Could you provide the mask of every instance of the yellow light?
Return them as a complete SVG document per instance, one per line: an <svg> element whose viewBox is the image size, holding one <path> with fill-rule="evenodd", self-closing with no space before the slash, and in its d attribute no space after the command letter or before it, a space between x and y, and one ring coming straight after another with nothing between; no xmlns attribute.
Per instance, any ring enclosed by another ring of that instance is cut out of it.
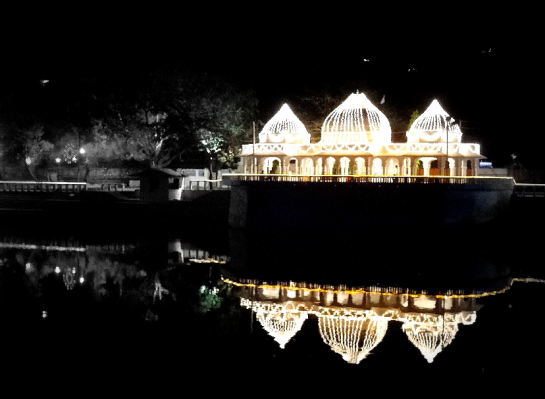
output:
<svg viewBox="0 0 545 399"><path fill-rule="evenodd" d="M239 287L249 287L261 289L274 289L295 290L311 292L326 292L337 293L341 292L352 295L357 294L371 294L385 296L391 296L406 295L413 298L425 297L446 298L479 298L503 293L508 290L510 286L500 290L480 293L478 294L440 294L430 295L424 292L420 293L409 293L410 289L400 289L400 292L384 292L367 288L355 288L347 289L323 288L319 287L313 288L288 286L279 284L272 285L264 283L263 284L249 283L241 283L226 278L222 276L221 280L227 284Z"/></svg>

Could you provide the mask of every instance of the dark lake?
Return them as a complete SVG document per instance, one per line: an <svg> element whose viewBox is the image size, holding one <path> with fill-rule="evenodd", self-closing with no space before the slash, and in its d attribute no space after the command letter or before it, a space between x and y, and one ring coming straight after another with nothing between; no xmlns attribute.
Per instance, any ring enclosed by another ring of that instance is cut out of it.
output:
<svg viewBox="0 0 545 399"><path fill-rule="evenodd" d="M371 228L354 231L260 231L248 232L186 228L127 230L110 227L89 229L80 225L57 228L16 223L0 227L0 294L2 362L10 367L4 378L39 375L71 381L89 378L120 381L142 379L168 385L203 379L270 383L277 376L312 375L329 379L388 377L397 380L440 381L502 379L518 380L538 370L544 354L540 317L545 289L539 238L530 238L503 225L450 232L386 231Z"/></svg>

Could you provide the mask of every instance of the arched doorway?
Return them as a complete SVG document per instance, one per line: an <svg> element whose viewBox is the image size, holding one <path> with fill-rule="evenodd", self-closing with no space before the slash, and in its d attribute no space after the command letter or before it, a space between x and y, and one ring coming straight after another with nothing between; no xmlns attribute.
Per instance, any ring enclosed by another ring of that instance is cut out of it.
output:
<svg viewBox="0 0 545 399"><path fill-rule="evenodd" d="M264 160L264 173L269 174L271 174L276 173L276 174L280 173L281 169L281 162L280 158L276 157L269 157Z"/></svg>
<svg viewBox="0 0 545 399"><path fill-rule="evenodd" d="M439 163L437 159L435 159L430 162L430 176L436 176L440 175L440 172Z"/></svg>
<svg viewBox="0 0 545 399"><path fill-rule="evenodd" d="M430 176L430 169L432 161L437 161L437 158L433 157L422 157L418 159L417 164L417 175Z"/></svg>
<svg viewBox="0 0 545 399"><path fill-rule="evenodd" d="M298 167L297 160L298 159L292 158L289 162L288 174L297 174Z"/></svg>

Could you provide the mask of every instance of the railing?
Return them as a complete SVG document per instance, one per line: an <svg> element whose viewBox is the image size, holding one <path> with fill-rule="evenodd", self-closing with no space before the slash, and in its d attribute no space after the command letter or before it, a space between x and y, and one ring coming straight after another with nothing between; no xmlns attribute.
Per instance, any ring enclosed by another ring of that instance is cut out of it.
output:
<svg viewBox="0 0 545 399"><path fill-rule="evenodd" d="M189 180L189 184L188 189L192 191L194 190L208 190L211 183L212 187L221 188L221 184L222 180L220 179L213 179L199 178L195 178L197 179ZM202 183L202 188L200 188L201 184L199 183ZM196 189L195 188L196 185Z"/></svg>
<svg viewBox="0 0 545 399"><path fill-rule="evenodd" d="M0 181L0 191L9 192L76 192L85 191L88 183L82 182L45 182L23 181Z"/></svg>
<svg viewBox="0 0 545 399"><path fill-rule="evenodd" d="M507 185L512 184L513 179L509 177L483 177L461 176L386 176L364 175L291 175L269 174L225 174L224 178L233 180L246 181L296 182L301 183L313 182L324 183L385 183L404 184L408 183L415 184L480 184L503 183Z"/></svg>
<svg viewBox="0 0 545 399"><path fill-rule="evenodd" d="M514 190L514 195L518 197L538 197L545 198L545 184L536 184L516 183Z"/></svg>

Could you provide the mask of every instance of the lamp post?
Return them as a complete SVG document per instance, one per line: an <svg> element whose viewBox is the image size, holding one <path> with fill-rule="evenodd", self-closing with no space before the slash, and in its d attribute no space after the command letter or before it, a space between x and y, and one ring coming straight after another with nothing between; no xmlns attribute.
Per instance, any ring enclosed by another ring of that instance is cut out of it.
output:
<svg viewBox="0 0 545 399"><path fill-rule="evenodd" d="M84 148L80 147L79 152L81 156L81 161L84 162L86 168L86 159L85 154L86 152ZM79 163L78 165L78 181L79 179Z"/></svg>
<svg viewBox="0 0 545 399"><path fill-rule="evenodd" d="M455 122L453 121L455 120L451 117L450 119L446 121L446 164L449 171L449 177L451 174L450 170L449 153L449 132L451 123Z"/></svg>
<svg viewBox="0 0 545 399"><path fill-rule="evenodd" d="M57 157L55 160L55 161L57 165L57 182L60 181L60 164L61 160L60 157Z"/></svg>

